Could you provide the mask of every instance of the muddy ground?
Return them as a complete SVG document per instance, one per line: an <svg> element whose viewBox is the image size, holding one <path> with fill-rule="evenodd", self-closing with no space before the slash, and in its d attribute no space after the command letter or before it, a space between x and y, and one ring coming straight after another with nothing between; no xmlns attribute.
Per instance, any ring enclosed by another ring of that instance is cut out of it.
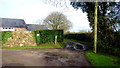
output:
<svg viewBox="0 0 120 68"><path fill-rule="evenodd" d="M79 66L83 67L82 66L86 67L87 65L87 67L91 66L91 65L86 58L85 54L83 53L85 52L77 52L64 49L37 49L25 50L9 49L1 49L2 53L2 66Z"/></svg>

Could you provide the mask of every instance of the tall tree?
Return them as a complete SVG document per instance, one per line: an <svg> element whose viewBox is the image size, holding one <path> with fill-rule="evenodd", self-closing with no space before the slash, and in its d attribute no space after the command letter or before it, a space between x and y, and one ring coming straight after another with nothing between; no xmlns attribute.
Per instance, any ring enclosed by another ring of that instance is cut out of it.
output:
<svg viewBox="0 0 120 68"><path fill-rule="evenodd" d="M112 22L114 22L112 20L116 21L115 20L117 17L117 19L120 18L116 15L114 14L120 14L118 12L120 9L115 8L119 6L120 5L115 2L107 2L109 3L105 2L99 2L98 5L98 19L99 17L98 22L99 22L98 25L100 22L101 26L103 24L108 24L109 23L110 24L111 22L112 25L108 25L110 26L114 26L113 25ZM90 23L90 27L93 27L94 23L93 24L94 20L94 11L95 7L94 9L95 3L96 2L71 2L71 4L75 9L79 9L79 7L84 11L82 12L87 12L88 19ZM119 22L116 22L113 24L118 23Z"/></svg>
<svg viewBox="0 0 120 68"><path fill-rule="evenodd" d="M98 35L98 39L99 43L98 41L100 47L103 48L101 47L106 48L111 48L116 46L117 48L118 46L117 44L119 44L118 42L116 45L114 43L116 42L113 42L116 36L115 32L116 30L117 25L115 24L120 23L120 7L119 9L120 5L120 2L99 2L97 7L98 9L97 14L98 12L98 18L97 16L98 20L98 24L97 22L98 27L97 29ZM95 26L94 22L95 18L94 17L95 2L71 2L71 5L76 9L82 8L80 9L84 10L82 11L87 13L87 15L88 19L90 23L90 28L91 26L94 33L94 24Z"/></svg>
<svg viewBox="0 0 120 68"><path fill-rule="evenodd" d="M68 28L69 30L72 25L70 21L68 20L66 16L61 13L57 12L54 12L52 13L48 16L45 18L44 23L44 24L50 28L51 29L63 29L65 32L66 30L67 32Z"/></svg>

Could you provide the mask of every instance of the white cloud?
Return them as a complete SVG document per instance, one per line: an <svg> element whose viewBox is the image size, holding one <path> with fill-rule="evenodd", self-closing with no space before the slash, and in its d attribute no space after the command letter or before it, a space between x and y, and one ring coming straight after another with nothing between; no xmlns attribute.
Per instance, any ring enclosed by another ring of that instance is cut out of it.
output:
<svg viewBox="0 0 120 68"><path fill-rule="evenodd" d="M71 8L71 10L63 14L67 14L65 15L69 18L67 19L70 19L73 25L73 29L70 30L73 31L77 32L81 30L86 30L86 31L90 30L89 23L87 19L87 13L83 13L81 9L76 10Z"/></svg>

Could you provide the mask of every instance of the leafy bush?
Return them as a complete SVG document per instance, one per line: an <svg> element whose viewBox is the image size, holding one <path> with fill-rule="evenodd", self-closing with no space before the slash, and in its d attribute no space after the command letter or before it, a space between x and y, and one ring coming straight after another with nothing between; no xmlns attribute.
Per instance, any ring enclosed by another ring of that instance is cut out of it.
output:
<svg viewBox="0 0 120 68"><path fill-rule="evenodd" d="M8 39L9 38L12 36L12 32L10 31L4 31L0 32L0 34L2 39L0 39L0 42L1 40L3 45Z"/></svg>
<svg viewBox="0 0 120 68"><path fill-rule="evenodd" d="M112 55L116 56L120 56L120 52L119 54L120 50L119 46L120 48L120 42L119 44L120 38L120 33L118 32L111 32L109 35L105 36L104 35L102 36L98 34L98 44L97 42L98 47L96 48L98 48L98 52L101 53Z"/></svg>
<svg viewBox="0 0 120 68"><path fill-rule="evenodd" d="M37 31L33 31L35 40L37 44L38 42L38 44L43 43L54 42L55 41L55 37L57 34L57 42L62 42L63 40L63 30L35 30ZM40 36L37 36L38 35Z"/></svg>

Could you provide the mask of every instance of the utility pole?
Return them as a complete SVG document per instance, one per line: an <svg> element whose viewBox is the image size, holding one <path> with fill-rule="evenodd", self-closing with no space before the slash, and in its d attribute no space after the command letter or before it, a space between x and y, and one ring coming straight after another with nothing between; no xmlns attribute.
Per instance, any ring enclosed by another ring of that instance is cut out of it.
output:
<svg viewBox="0 0 120 68"><path fill-rule="evenodd" d="M98 4L98 0L96 0L95 4L95 8L94 19L94 53L97 53L97 20L98 22L97 16Z"/></svg>

